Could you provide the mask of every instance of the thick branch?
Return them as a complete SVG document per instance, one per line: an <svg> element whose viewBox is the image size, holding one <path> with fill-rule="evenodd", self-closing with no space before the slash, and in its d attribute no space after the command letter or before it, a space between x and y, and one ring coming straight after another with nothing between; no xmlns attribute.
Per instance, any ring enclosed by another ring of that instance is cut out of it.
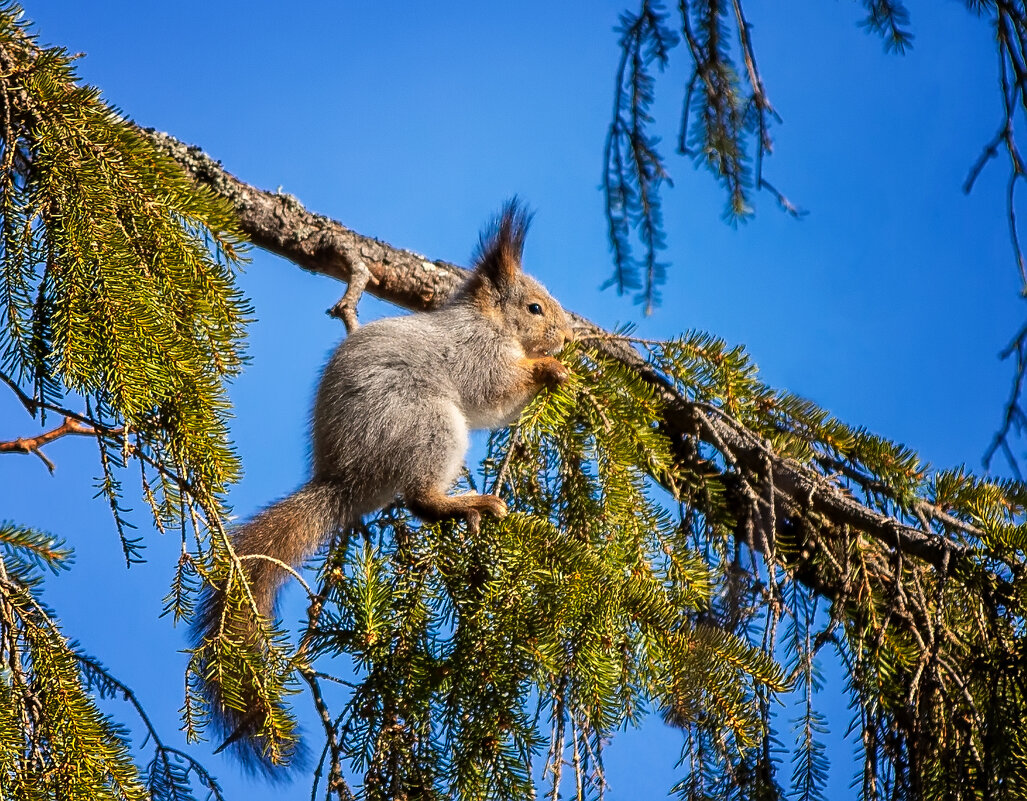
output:
<svg viewBox="0 0 1027 801"><path fill-rule="evenodd" d="M187 146L165 134L148 130L149 137L162 149L178 161L196 181L223 195L235 205L243 228L255 244L287 258L305 269L346 281L351 277L352 253L358 253L374 279L365 289L376 296L415 311L439 306L466 279L467 271L446 262L434 261L357 233L332 220L309 212L292 196L258 190L238 180L198 148ZM688 400L632 347L582 317L573 316L579 334L593 337L601 351L639 374L654 386L668 406L667 433L675 439L699 438L720 449L725 443L740 467L759 477L771 470L773 485L788 497L793 508L806 509L824 519L832 531L859 529L885 546L922 559L939 570L962 560L973 573L979 570L971 550L933 532L915 528L864 505L816 471L774 453L760 438L732 419ZM815 589L832 597L842 589L819 585ZM704 422L715 430L704 431Z"/></svg>
<svg viewBox="0 0 1027 801"><path fill-rule="evenodd" d="M326 217L309 212L292 195L259 190L240 181L198 148L188 146L163 133L147 130L148 135L158 147L179 162L196 181L228 199L234 205L243 228L255 245L282 256L309 271L348 282L361 269L355 265L357 256L370 274L367 290L378 297L409 309L426 309L440 305L465 279L466 273L460 268L442 261L432 261L411 251L401 250L373 238L361 235Z"/></svg>
<svg viewBox="0 0 1027 801"><path fill-rule="evenodd" d="M937 535L908 526L893 518L867 507L816 472L791 459L783 458L766 447L760 438L721 412L688 400L629 344L612 337L603 337L599 343L604 352L631 368L656 387L668 405L667 434L673 438L695 437L709 442L719 449L726 444L739 466L756 475L765 474L768 457L772 469L774 485L794 499L800 508L804 507L823 515L839 527L848 525L863 531L889 547L893 547L897 537L904 552L918 557L938 568L953 554L968 559L972 558L967 549ZM703 431L701 417L714 428L714 434L721 443L714 442L711 435ZM588 326L598 332L598 328L582 318L576 318L580 326Z"/></svg>

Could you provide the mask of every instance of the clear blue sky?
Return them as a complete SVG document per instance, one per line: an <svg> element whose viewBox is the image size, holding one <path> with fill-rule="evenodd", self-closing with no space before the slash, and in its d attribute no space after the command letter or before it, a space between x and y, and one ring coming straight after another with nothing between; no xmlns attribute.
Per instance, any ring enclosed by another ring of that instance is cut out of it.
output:
<svg viewBox="0 0 1027 801"><path fill-rule="evenodd" d="M748 346L768 383L808 396L845 420L906 443L939 467L967 463L976 469L999 419L1011 371L996 358L1023 315L1003 211L1004 165L992 165L969 198L959 191L968 169L1000 121L991 31L956 3L910 2L917 41L904 58L885 54L879 41L857 29L860 3L795 0L749 4L755 44L771 100L784 119L766 175L810 214L799 223L779 212L770 196L757 197L757 219L736 230L722 223L723 197L709 175L676 156L668 161L675 185L666 195L669 275L662 307L648 320L625 298L597 289L610 272L599 182L617 52L613 30L622 2L435 2L153 3L26 0L43 41L83 53L79 73L131 118L201 146L248 183L292 193L306 205L361 232L431 256L466 264L480 224L515 192L537 209L525 262L567 306L606 326L632 321L645 336L663 337L696 327ZM92 497L96 452L88 440L65 438L47 449L59 468L52 479L37 459L9 455L0 461L0 515L65 536L77 549L76 569L50 584L47 598L64 620L65 630L135 688L169 741L175 741L182 694L183 634L158 617L178 545L147 530L144 507L134 504L151 560L126 572L105 503ZM240 282L257 309L249 340L252 363L232 388L236 416L232 429L246 472L231 497L240 516L293 489L305 477L308 409L319 367L343 332L325 313L342 287L257 251ZM663 797L673 782L680 735L655 721L615 742L606 757L613 800ZM673 142L686 70L685 52L677 50L673 67L659 80L658 129ZM840 741L850 714L838 704L832 722L833 797L847 797L853 744ZM230 762L209 759L231 798L272 799L283 793L241 779ZM0 396L0 440L33 433L34 425L9 398ZM390 312L383 304L365 300L363 319ZM303 798L310 790L299 783L287 795ZM301 614L298 600L285 606L285 616Z"/></svg>

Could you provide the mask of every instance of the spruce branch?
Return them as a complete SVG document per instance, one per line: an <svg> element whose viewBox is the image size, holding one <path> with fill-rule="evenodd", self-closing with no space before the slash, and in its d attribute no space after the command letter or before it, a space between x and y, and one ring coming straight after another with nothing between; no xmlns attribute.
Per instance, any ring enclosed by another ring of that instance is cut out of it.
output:
<svg viewBox="0 0 1027 801"><path fill-rule="evenodd" d="M646 464L650 476L700 511L697 528L727 530L735 546L706 540L707 559L724 571L728 599L707 617L728 631L751 620L758 603L777 610L791 581L832 602L830 620L813 636L806 660L830 642L851 666L851 690L862 716L871 786L911 783L910 772L892 773L894 765L927 764L940 753L985 753L980 728L940 744L926 735L921 720L935 714L980 719L985 729L1003 719L1003 707L983 705L964 644L945 635L954 615L972 629L976 647L997 648L1010 637L1001 620L1022 615L1017 587L1023 573L1023 514L1027 493L1015 483L988 484L956 471L930 476L910 452L837 423L807 402L762 388L740 351L694 333L678 343L663 343L607 332L577 316L582 368L615 375L631 399L623 416L588 385L572 381L548 402L533 408L521 422L518 435L528 454L539 447L538 426L557 433L562 472L534 474L516 458L505 463L511 483L518 486L518 503L553 509L560 522L596 520L600 514L626 515L636 489L588 448L588 433L622 440L650 406L673 453L673 470L662 456ZM367 269L380 280L366 291L409 308L424 309L443 303L467 275L460 268L390 247L304 210L297 202L244 185L202 154L160 134L150 134L181 157L197 179L226 187L237 200L243 230L309 270L345 280L345 254L330 250L333 241L361 249ZM373 781L396 781L398 767L386 769L381 759L409 760L421 711L401 725L404 712L382 682L411 680L391 657L357 689L344 714L339 746L347 753L367 753ZM725 746L699 732L694 758L736 785L757 774L772 782L767 754L739 763ZM497 573L471 566L445 583L457 607L474 620ZM811 795L819 785L821 760L815 718L806 717L802 779ZM732 726L745 726L748 707L717 683L708 699ZM667 699L670 718L687 725L696 700L682 683ZM363 647L354 627L326 626L319 647ZM556 719L547 768L552 774L563 762L565 744L585 756L581 739L558 737ZM582 699L572 692L566 699L565 722L580 720ZM385 577L372 571L362 585L376 598ZM630 437L617 447L638 453L663 447L654 441L629 446ZM566 667L554 662L544 692L551 693ZM562 569L596 569L581 552ZM377 709L387 723L379 727L366 722L365 709ZM642 593L637 608L656 615L653 599ZM767 643L775 642L776 621L764 617ZM464 665L481 661L477 652L456 652ZM316 248L294 233L318 230ZM989 652L991 676L1008 674ZM491 453L498 466L511 443ZM607 506L595 507L596 485L610 488L598 495ZM660 534L661 548L685 557ZM710 640L718 659L730 653ZM761 694L764 723L770 696ZM472 541L491 536L485 525ZM467 554L451 554L444 559L467 560ZM464 729L459 717L453 718L456 733Z"/></svg>
<svg viewBox="0 0 1027 801"><path fill-rule="evenodd" d="M0 656L13 679L13 692L5 693L5 706L0 715L20 714L19 737L15 740L17 753L13 754L9 737L2 745L4 789L19 797L30 797L28 793L50 796L145 799L161 796L148 794L139 771L130 758L126 732L100 713L88 692L91 681L77 670L79 652L66 640L50 613L32 593L32 581L26 582L24 570L11 572L0 557ZM69 763L75 766L77 793L61 792L60 776ZM207 772L200 767L197 776L213 791L217 783L206 784Z"/></svg>
<svg viewBox="0 0 1027 801"><path fill-rule="evenodd" d="M73 653L81 668L87 685L99 690L101 697L119 695L132 706L146 730L146 738L154 744L154 758L148 773L148 786L154 798L164 797L170 799L192 799L189 784L189 775L194 774L203 787L208 790L208 797L220 801L226 801L221 788L214 776L201 764L180 749L167 745L162 739L140 700L132 689L110 673L108 669L95 659L77 650Z"/></svg>
<svg viewBox="0 0 1027 801"><path fill-rule="evenodd" d="M670 180L657 149L659 139L649 132L655 84L649 66L654 63L662 70L668 63L669 52L677 44L677 37L669 27L661 2L643 0L638 14L622 14L619 29L622 54L616 77L613 115L604 150L604 185L609 236L614 256L615 274L606 285L615 285L621 294L630 289L642 289L636 299L643 304L648 315L659 302L658 286L664 281L665 266L657 260L657 252L664 247L660 192L661 184ZM636 231L645 252L637 261L632 255L631 230Z"/></svg>
<svg viewBox="0 0 1027 801"><path fill-rule="evenodd" d="M994 25L998 47L1000 97L1002 106L1001 120L996 133L985 145L963 185L963 192L968 195L988 163L999 156L1000 148L1006 152L1009 172L1006 187L1006 215L1011 246L1024 293L1027 293L1027 262L1024 255L1015 209L1016 191L1020 183L1027 179L1027 166L1017 144L1015 126L1016 118L1027 110L1027 20L1022 10L1012 3L998 2L995 7ZM1013 361L1013 378L1000 425L984 456L984 465L989 468L996 453L1001 451L1011 469L1020 477L1019 459L1013 450L1013 439L1023 435L1027 419L1022 400L1027 367L1027 326L1024 326L999 356Z"/></svg>
<svg viewBox="0 0 1027 801"><path fill-rule="evenodd" d="M909 14L902 0L860 0L867 11L867 17L862 21L861 25L870 32L880 36L884 40L886 50L903 54L912 44L913 36L908 27L909 21Z"/></svg>
<svg viewBox="0 0 1027 801"><path fill-rule="evenodd" d="M234 285L233 270L244 248L227 204L209 193L198 193L173 162L159 155L135 127L102 101L97 90L78 85L69 55L61 49L39 46L19 8L10 2L0 7L0 231L4 255L0 270L0 377L33 417L58 409L68 420L55 431L7 445L3 450L35 453L52 467L41 446L59 435L88 433L81 426L93 427L104 472L98 487L108 499L129 561L136 557L138 544L123 534L131 524L122 515L120 471L131 455L168 466L204 498L215 497L234 476L238 465L227 441L225 380L239 372L243 360L239 344L248 309ZM171 498L146 491L155 518L166 523L173 513ZM77 396L87 408L84 415L61 410L64 397ZM137 449L133 452L126 432L135 432Z"/></svg>
<svg viewBox="0 0 1027 801"><path fill-rule="evenodd" d="M395 248L378 239L361 235L330 219L307 211L297 200L246 185L197 148L185 145L166 134L147 131L152 140L180 163L196 181L222 194L234 204L242 227L253 242L289 260L308 271L345 281L346 248L359 251L377 283L366 289L375 296L408 309L423 310L440 306L465 281L468 271L447 262L430 260L410 251ZM767 449L763 441L725 413L692 402L632 346L631 339L609 333L578 315L573 316L578 337L595 341L597 350L638 375L667 403L667 422L672 439L684 441L697 437L704 413L710 422L705 435L715 447L756 475L762 475L769 458L775 486L793 502L802 505L809 500L835 532L855 526L891 548L897 533L902 550L938 568L947 557L974 573L977 563L972 550L864 505L820 474ZM931 517L945 523L939 510L927 509ZM1000 581L997 593L1009 592ZM838 596L840 587L827 594Z"/></svg>

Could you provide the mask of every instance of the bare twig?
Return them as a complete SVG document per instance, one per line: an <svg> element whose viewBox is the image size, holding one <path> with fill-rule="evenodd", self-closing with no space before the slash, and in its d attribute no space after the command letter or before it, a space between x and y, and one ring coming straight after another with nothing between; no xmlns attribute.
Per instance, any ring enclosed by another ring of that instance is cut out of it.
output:
<svg viewBox="0 0 1027 801"><path fill-rule="evenodd" d="M374 285L377 280L361 258L358 249L352 246L343 249L350 272L347 289L341 299L326 312L331 316L340 319L344 322L348 333L355 331L359 325L357 317L357 307L359 300L368 284Z"/></svg>
<svg viewBox="0 0 1027 801"><path fill-rule="evenodd" d="M1025 53L1025 17L1020 6L1005 0L996 3L994 21L999 63L999 79L1002 107L1002 116L996 133L986 144L971 168L962 188L965 194L970 192L987 164L996 157L1003 146L1008 158L1009 172L1006 188L1006 214L1011 246L1023 290L1027 293L1027 263L1019 234L1015 203L1017 184L1027 179L1027 167L1017 145L1014 123L1017 114L1027 111L1027 57ZM1022 404L1027 358L1025 347L1025 328L1018 333L1013 342L1002 354L1003 359L1015 353L1014 376L1011 391L1004 408L1003 420L984 456L984 465L989 467L996 452L1001 451L1017 477L1021 477L1018 459L1011 446L1012 437L1023 435L1027 419Z"/></svg>
<svg viewBox="0 0 1027 801"><path fill-rule="evenodd" d="M30 415L35 416L38 408L37 402L23 391L16 381L5 373L0 370L0 379L13 391Z"/></svg>
<svg viewBox="0 0 1027 801"><path fill-rule="evenodd" d="M264 561L274 565L293 576L306 592L309 598L314 599L317 597L309 585L299 572L293 567L279 559L265 554L257 553L252 554L246 554L237 557L240 563L251 560L255 560Z"/></svg>
<svg viewBox="0 0 1027 801"><path fill-rule="evenodd" d="M1010 439L1013 434L1021 434L1027 427L1027 416L1022 408L1021 401L1025 380L1027 380L1027 324L1020 329L1012 342L1000 354L1003 359L1015 356L1015 367L1011 390L1004 407L1003 422L984 456L984 465L988 468L996 452L1002 450L1011 468L1018 479L1022 479L1019 463L1011 449Z"/></svg>
<svg viewBox="0 0 1027 801"><path fill-rule="evenodd" d="M307 666L299 669L300 673L310 690L315 707L324 729L326 736L326 755L330 755L329 775L327 781L327 792L336 794L338 801L352 801L354 796L342 774L342 750L338 738L335 724L321 692L316 673L311 667ZM311 794L316 793L317 781L316 778Z"/></svg>
<svg viewBox="0 0 1027 801"><path fill-rule="evenodd" d="M491 490L491 494L497 495L501 494L506 477L514 452L518 446L520 435L520 427L516 425L511 428L510 435L506 452L499 467Z"/></svg>
<svg viewBox="0 0 1027 801"><path fill-rule="evenodd" d="M55 465L41 450L42 446L65 435L82 435L93 436L97 435L97 429L91 424L82 422L80 419L66 415L61 425L49 431L40 434L34 437L23 437L10 441L0 442L0 453L7 452L34 454L42 460L52 475L55 469ZM119 435L123 429L117 428L105 430L104 435Z"/></svg>
<svg viewBox="0 0 1027 801"><path fill-rule="evenodd" d="M167 776L173 776L175 772L168 755L173 755L187 764L186 774L194 771L209 791L211 796L219 801L224 801L224 796L215 778L198 762L186 753L177 748L165 744L135 692L128 686L116 678L102 665L81 652L74 651L73 655L78 662L97 674L101 675L105 683L116 689L135 710L154 745L159 759Z"/></svg>

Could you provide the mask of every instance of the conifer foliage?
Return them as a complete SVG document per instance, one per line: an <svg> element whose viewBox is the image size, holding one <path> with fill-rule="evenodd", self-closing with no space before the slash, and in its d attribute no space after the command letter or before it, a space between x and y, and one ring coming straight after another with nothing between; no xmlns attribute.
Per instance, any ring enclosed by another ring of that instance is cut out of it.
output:
<svg viewBox="0 0 1027 801"><path fill-rule="evenodd" d="M862 744L861 799L1027 798L1026 487L924 466L910 450L843 423L801 398L766 387L743 350L698 331L664 343L603 332L581 321L579 341L562 355L573 371L569 383L534 400L515 427L493 434L484 463L464 479L476 489L503 494L512 514L469 530L463 521L424 526L395 506L338 535L319 560L316 581L294 576L310 598L308 621L293 637L265 619L244 636L227 625L195 647L186 682L182 727L194 738L203 735L212 686L219 700L266 721L260 735L266 764L302 763L291 702L312 703L324 735L311 739L314 798L602 799L608 787L603 751L618 730L656 712L685 735L677 794L683 799L824 799L829 762L823 733L849 727ZM224 382L241 368L240 341L248 309L233 281L244 232L259 242L267 232L209 188L75 79L64 52L37 46L13 5L0 6L0 304L0 376L32 417L63 416L53 432L0 444L0 451L41 452L46 441L70 433L95 437L106 495L129 562L144 554L121 510L121 482L132 467L159 529L179 531L183 548L166 610L188 620L203 585L226 588L226 610L254 604L224 528L224 493L237 468L227 436ZM65 636L37 592L44 575L69 566L65 543L19 522L0 526L0 799L186 799L221 793L214 777L186 754L165 745L131 690ZM852 720L828 722L819 707L820 657L827 648L845 665ZM124 698L154 751L146 767L130 759L128 731L97 711L97 698ZM652 16L624 23L625 42L663 24ZM662 56L641 46L628 65ZM436 262L438 280L459 272ZM653 208L640 194L628 206Z"/></svg>
<svg viewBox="0 0 1027 801"><path fill-rule="evenodd" d="M37 45L16 5L4 3L0 15L0 379L39 424L63 418L64 424L39 437L17 440L4 449L37 454L50 466L39 444L68 432L95 438L102 475L97 488L108 500L127 561L142 559L142 540L133 537L122 507L122 476L131 461L158 528L180 528L183 538L182 580L188 582L187 519L206 537L210 521L219 519L221 494L238 469L227 435L224 380L238 372L242 362L240 346L247 308L233 281L242 243L234 215L225 201L197 188L128 121L101 101L96 89L77 86L66 52ZM129 757L124 730L97 712L95 695L134 696L101 666L67 641L50 610L39 602L36 591L43 569L67 566L69 552L52 536L12 523L0 527L0 797L21 799L188 798L194 785L218 792L214 780L187 756L164 747L154 731L155 759L144 775Z"/></svg>
<svg viewBox="0 0 1027 801"><path fill-rule="evenodd" d="M787 214L801 218L806 212L767 179L766 163L774 147L773 128L781 122L763 78L745 0L680 0L671 12L661 0L638 0L621 15L619 31L621 54L614 81L614 106L604 152L604 188L609 239L615 271L607 283L623 294L631 291L648 314L659 301L667 265L658 258L666 242L661 199L664 186L673 185L671 170L663 154L652 109L656 98L654 67L661 72L678 56L673 52L682 42L689 68L677 130L676 152L709 171L725 192L724 219L735 226L755 215L755 196L765 190ZM970 15L986 19L993 33L1001 114L996 115L997 131L975 159L967 153L968 174L961 189L968 194L993 159L1007 162L1006 215L1022 294L1027 293L1027 264L1016 209L1017 192L1027 173L1017 132L1027 116L1027 6L1003 0L962 0ZM1001 355L1013 364L1013 381L997 433L985 456L986 465L999 453L1019 478L1021 470L1012 443L1027 433L1027 408L1022 400L1027 381L1027 325L1022 325ZM887 52L902 55L915 44L910 15L904 0L857 0L864 14L858 25L881 39Z"/></svg>

